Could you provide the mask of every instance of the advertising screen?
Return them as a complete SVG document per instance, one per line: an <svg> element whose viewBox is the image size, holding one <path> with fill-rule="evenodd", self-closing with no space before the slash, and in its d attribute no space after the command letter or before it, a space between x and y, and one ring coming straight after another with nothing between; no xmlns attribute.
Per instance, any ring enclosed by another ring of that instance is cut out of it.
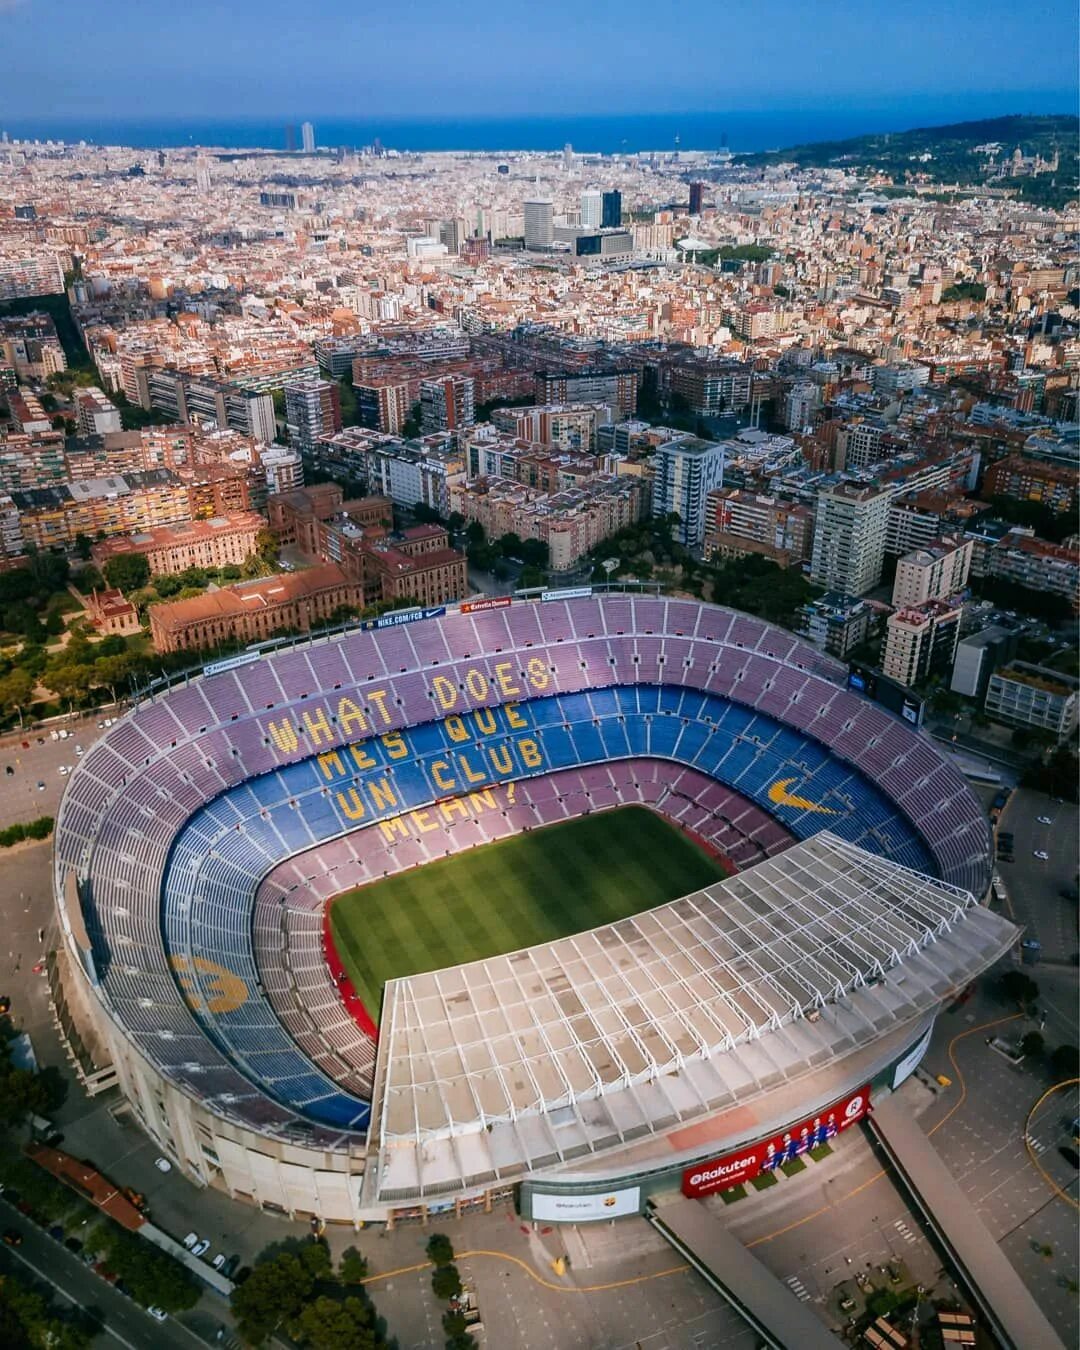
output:
<svg viewBox="0 0 1080 1350"><path fill-rule="evenodd" d="M593 1195L572 1195L532 1193L532 1217L537 1220L557 1222L576 1222L607 1219L640 1213L640 1187L635 1186Z"/></svg>
<svg viewBox="0 0 1080 1350"><path fill-rule="evenodd" d="M791 1126L784 1132L686 1169L682 1181L683 1195L695 1198L725 1190L773 1169L826 1142L863 1118L869 1107L869 1084L816 1114Z"/></svg>

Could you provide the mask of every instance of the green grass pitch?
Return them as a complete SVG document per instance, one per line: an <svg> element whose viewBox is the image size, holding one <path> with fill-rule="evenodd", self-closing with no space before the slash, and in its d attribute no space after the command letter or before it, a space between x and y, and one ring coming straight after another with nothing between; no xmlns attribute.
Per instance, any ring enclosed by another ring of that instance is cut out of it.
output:
<svg viewBox="0 0 1080 1350"><path fill-rule="evenodd" d="M725 875L722 866L674 826L644 807L629 806L585 816L477 848L345 893L331 903L330 928L339 956L372 1019L378 1022L384 986L388 980L509 952L619 920L706 886Z"/></svg>

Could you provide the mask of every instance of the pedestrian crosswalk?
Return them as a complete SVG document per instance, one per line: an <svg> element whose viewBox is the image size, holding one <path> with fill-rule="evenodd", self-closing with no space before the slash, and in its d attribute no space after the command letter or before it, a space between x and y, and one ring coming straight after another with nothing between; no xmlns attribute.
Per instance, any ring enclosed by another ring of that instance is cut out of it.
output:
<svg viewBox="0 0 1080 1350"><path fill-rule="evenodd" d="M1037 1154L1041 1154L1048 1146L1046 1141L1029 1137L1029 1143L1032 1150Z"/></svg>
<svg viewBox="0 0 1080 1350"><path fill-rule="evenodd" d="M903 1240L909 1244L915 1243L918 1239L918 1235L911 1230L904 1220L899 1219L895 1221L894 1226Z"/></svg>
<svg viewBox="0 0 1080 1350"><path fill-rule="evenodd" d="M791 1276L787 1278L786 1282L792 1291L800 1301L809 1301L812 1296L797 1276Z"/></svg>

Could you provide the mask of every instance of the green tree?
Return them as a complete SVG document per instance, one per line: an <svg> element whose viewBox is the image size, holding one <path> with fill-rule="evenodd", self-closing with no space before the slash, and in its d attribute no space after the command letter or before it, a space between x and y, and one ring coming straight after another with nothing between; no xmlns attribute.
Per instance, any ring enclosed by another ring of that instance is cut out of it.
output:
<svg viewBox="0 0 1080 1350"><path fill-rule="evenodd" d="M293 1333L302 1345L313 1350L374 1350L378 1343L371 1305L366 1300L350 1296L340 1301L321 1295L305 1306L292 1325Z"/></svg>
<svg viewBox="0 0 1080 1350"><path fill-rule="evenodd" d="M92 540L85 534L80 532L76 535L75 544L75 548L78 555L83 561L88 561L91 556Z"/></svg>
<svg viewBox="0 0 1080 1350"><path fill-rule="evenodd" d="M1044 1037L1037 1031L1033 1030L1026 1033L1020 1041L1020 1048L1025 1057L1036 1059L1043 1055L1045 1047Z"/></svg>
<svg viewBox="0 0 1080 1350"><path fill-rule="evenodd" d="M462 1290L462 1284L459 1272L454 1264L436 1267L432 1275L432 1289L435 1297L441 1300L446 1300L460 1294Z"/></svg>
<svg viewBox="0 0 1080 1350"><path fill-rule="evenodd" d="M150 576L150 569L146 557L139 553L123 553L108 559L104 566L104 576L110 587L118 589L125 593L135 590L146 585Z"/></svg>
<svg viewBox="0 0 1080 1350"><path fill-rule="evenodd" d="M93 669L95 683L108 689L114 704L117 700L117 692L129 679L132 669L130 658L125 654L105 655L98 658L94 663Z"/></svg>
<svg viewBox="0 0 1080 1350"><path fill-rule="evenodd" d="M314 1279L294 1253L287 1252L257 1264L246 1281L234 1289L231 1302L241 1335L254 1344L259 1345L282 1324L296 1320L314 1288Z"/></svg>
<svg viewBox="0 0 1080 1350"><path fill-rule="evenodd" d="M275 564L277 560L279 541L277 534L267 526L258 531L255 542L255 551L261 560L270 565Z"/></svg>
<svg viewBox="0 0 1080 1350"><path fill-rule="evenodd" d="M428 1258L434 1266L449 1266L454 1261L454 1250L451 1240L443 1233L434 1233L428 1239L425 1250Z"/></svg>
<svg viewBox="0 0 1080 1350"><path fill-rule="evenodd" d="M332 1279L333 1273L333 1264L328 1245L323 1241L314 1240L304 1244L298 1254L301 1263L307 1273L316 1281Z"/></svg>
<svg viewBox="0 0 1080 1350"><path fill-rule="evenodd" d="M355 1247L349 1247L343 1252L339 1265L339 1277L344 1284L360 1284L368 1275L368 1262L365 1256Z"/></svg>
<svg viewBox="0 0 1080 1350"><path fill-rule="evenodd" d="M6 714L17 713L21 729L24 713L31 701L35 685L34 677L23 668L16 667L0 679L0 706Z"/></svg>
<svg viewBox="0 0 1080 1350"><path fill-rule="evenodd" d="M1015 969L1010 969L1003 974L1000 981L1000 987L1002 995L1006 1000L1024 1006L1035 1002L1039 994L1038 984L1023 972Z"/></svg>
<svg viewBox="0 0 1080 1350"><path fill-rule="evenodd" d="M110 1224L103 1235L107 1264L130 1289L133 1297L144 1306L156 1305L169 1312L178 1312L193 1307L200 1297L199 1286L181 1263L135 1234Z"/></svg>

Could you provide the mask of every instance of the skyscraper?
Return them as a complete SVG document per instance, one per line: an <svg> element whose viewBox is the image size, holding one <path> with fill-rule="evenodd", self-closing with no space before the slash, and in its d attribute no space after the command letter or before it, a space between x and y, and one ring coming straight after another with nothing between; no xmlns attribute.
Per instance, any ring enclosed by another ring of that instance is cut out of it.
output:
<svg viewBox="0 0 1080 1350"><path fill-rule="evenodd" d="M722 487L725 464L725 450L722 444L689 435L661 445L656 452L653 497L653 514L660 517L671 514L680 517L673 534L676 539L691 549L701 547L707 522L707 494L715 488Z"/></svg>
<svg viewBox="0 0 1080 1350"><path fill-rule="evenodd" d="M613 190L603 193L602 200L602 209L601 228L619 228L622 223L621 213L622 207L621 191Z"/></svg>
<svg viewBox="0 0 1080 1350"><path fill-rule="evenodd" d="M602 214L603 195L598 189L590 189L581 193L580 200L580 223L583 228L599 228L601 224Z"/></svg>
<svg viewBox="0 0 1080 1350"><path fill-rule="evenodd" d="M199 193L206 196L210 193L212 180L210 163L205 157L200 155L196 161L196 186Z"/></svg>
<svg viewBox="0 0 1080 1350"><path fill-rule="evenodd" d="M289 124L285 126L284 136L285 144L285 152L290 153L295 152L297 147L297 130L295 124Z"/></svg>
<svg viewBox="0 0 1080 1350"><path fill-rule="evenodd" d="M304 153L313 153L315 149L315 133L313 124L309 122L304 122L301 127L302 141L302 146Z"/></svg>
<svg viewBox="0 0 1080 1350"><path fill-rule="evenodd" d="M553 212L553 202L551 198L536 197L523 203L525 244L526 249L551 249L554 237Z"/></svg>
<svg viewBox="0 0 1080 1350"><path fill-rule="evenodd" d="M704 184L700 181L692 181L689 185L689 214L693 216L701 214L703 203Z"/></svg>

